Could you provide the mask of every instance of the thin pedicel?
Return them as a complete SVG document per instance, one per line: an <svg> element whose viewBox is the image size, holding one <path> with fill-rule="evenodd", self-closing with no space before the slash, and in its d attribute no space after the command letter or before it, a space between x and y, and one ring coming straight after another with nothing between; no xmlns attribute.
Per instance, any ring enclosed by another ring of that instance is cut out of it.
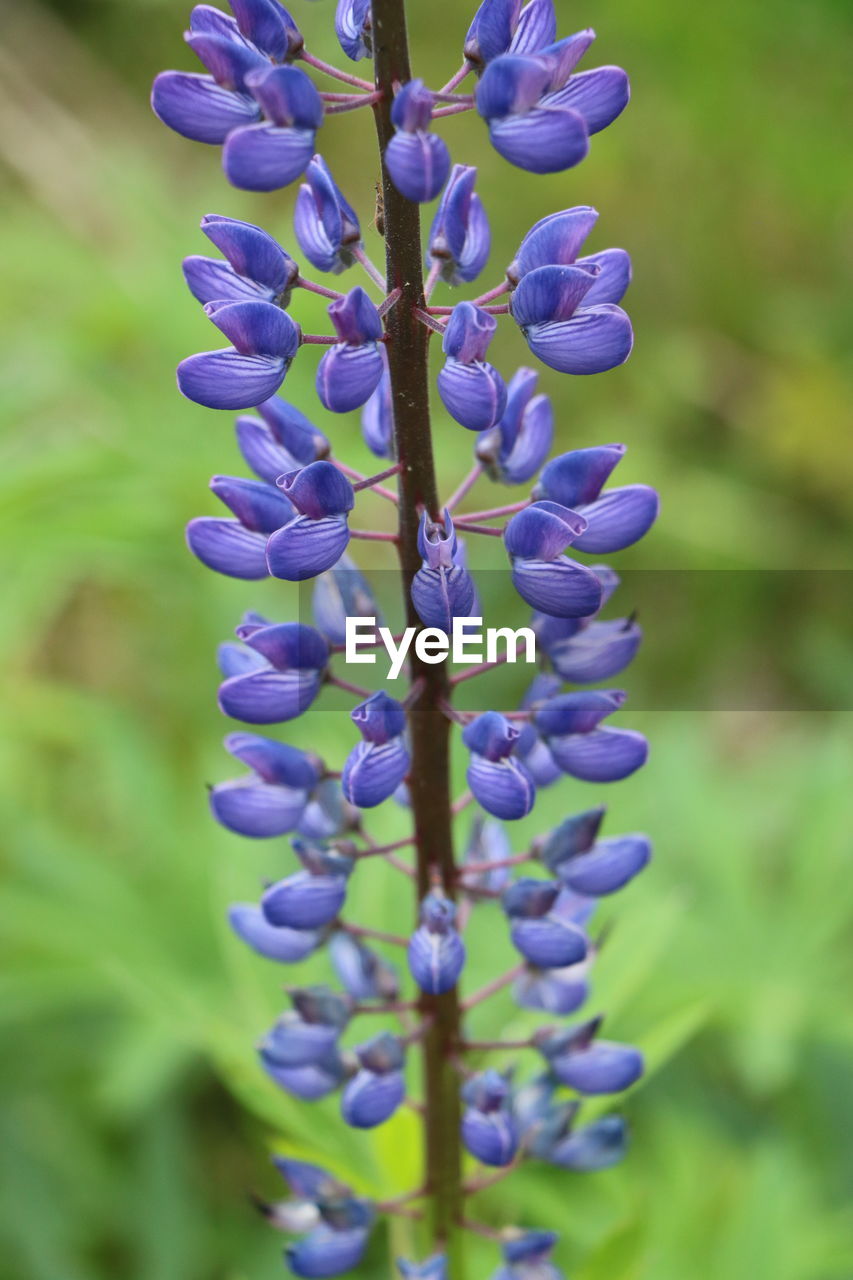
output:
<svg viewBox="0 0 853 1280"><path fill-rule="evenodd" d="M227 344L181 361L177 383L185 397L211 408L238 410L236 443L254 478L215 475L210 486L228 513L191 520L186 537L193 555L217 572L242 580L314 581L313 624L275 621L248 611L219 652L221 711L242 725L224 744L247 772L210 790L211 813L225 828L252 839L291 836L295 868L228 914L234 933L260 955L289 966L326 947L340 986L287 986L288 1008L258 1044L259 1064L276 1086L307 1103L338 1094L344 1123L370 1130L408 1107L423 1121L423 1177L417 1188L372 1204L313 1163L284 1156L273 1161L293 1198L261 1207L269 1221L292 1237L284 1260L298 1277L333 1276L358 1267L380 1214L422 1222L425 1262L397 1261L402 1277L463 1280L466 1231L503 1248L494 1280L558 1279L553 1231L481 1224L463 1205L531 1159L580 1173L608 1168L626 1152L627 1126L615 1113L584 1122L584 1098L625 1091L643 1074L637 1049L601 1038L601 1017L568 1022L589 997L589 970L600 945L590 931L597 900L622 888L647 865L652 849L645 835L601 836L604 806L572 815L517 853L506 825L531 812L539 791L565 778L612 783L642 767L648 747L640 733L606 723L626 700L610 683L634 659L642 637L635 618L601 619L619 578L597 559L636 543L658 516L658 496L645 484L608 485L625 449L618 444L573 449L550 459L555 415L536 368L521 366L508 381L487 357L497 325L514 325L539 365L574 376L605 372L629 358L634 335L621 302L630 282L630 258L618 247L583 253L599 214L583 204L548 215L527 231L500 281L469 301L430 306L435 288L471 286L488 264L491 230L473 166L454 164L439 128L444 117L474 110L499 155L529 173L559 172L581 163L594 135L613 123L629 100L628 76L616 66L576 71L595 37L591 29L558 39L553 0L483 0L463 40L461 66L436 90L412 74L402 0L338 0L334 28L345 58L374 61L366 79L308 54L299 27L276 0L232 0L233 16L197 5L186 38L204 72L167 71L156 77L151 104L162 121L185 137L219 147L226 178L245 191L274 191L300 180L294 208L294 257L263 228L222 215L206 215L201 228L220 256L193 255L184 261L185 282ZM360 541L388 541L400 561L406 627L451 629L454 619L478 616L477 590L460 533L501 540L515 590L529 606L543 666L517 709L462 712L453 706L454 690L506 661L482 662L451 675L412 650L402 699L371 691L332 672L351 617L380 617L373 591L349 552ZM385 272L366 254L359 217L315 147L331 116L369 106L378 139ZM303 347L320 347L316 396L333 415L360 410L364 442L383 463L371 477L340 461L310 416L278 395ZM309 713L327 685L351 694L351 748L336 768L264 731ZM369 876L379 857L414 882L411 931L405 935L354 920L347 899L352 875ZM436 390L450 418L473 435L473 465L442 503L436 480L429 406L429 350L442 347ZM464 996L469 916L501 908L514 962ZM546 1014L549 1022L527 1038L479 1038L468 1026L491 999ZM391 800L409 813L408 834L381 844L365 829L366 812ZM527 487L522 500L457 512L477 482ZM395 506L396 529L365 529L351 520L372 492ZM328 299L328 333L305 333L298 320L299 289ZM467 752L467 790L452 800L448 754L455 734ZM517 1074L489 1068L487 1055L523 1053ZM354 272L362 282L338 291L309 277ZM475 805L460 860L454 856L454 823ZM362 1032L375 1014L391 1015L400 1031ZM423 244L418 205L439 198ZM462 1180L463 1149L489 1171ZM348 91L324 90L309 73L338 80ZM470 75L474 92L456 92Z"/></svg>

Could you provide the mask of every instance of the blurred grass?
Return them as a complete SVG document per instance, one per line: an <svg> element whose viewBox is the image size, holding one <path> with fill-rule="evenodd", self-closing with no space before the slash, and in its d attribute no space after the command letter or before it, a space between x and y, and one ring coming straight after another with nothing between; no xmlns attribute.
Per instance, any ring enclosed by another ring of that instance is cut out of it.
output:
<svg viewBox="0 0 853 1280"><path fill-rule="evenodd" d="M256 218L289 242L290 193L262 200L226 189L214 153L169 136L148 115L144 98L153 71L181 60L182 5L85 1L5 11L0 152L9 177L0 195L4 255L0 560L7 602L0 621L4 705L0 789L4 852L0 1157L4 1276L28 1280L249 1280L279 1273L279 1246L244 1205L247 1188L271 1189L263 1153L273 1140L311 1151L367 1188L388 1190L414 1177L416 1129L407 1115L372 1137L344 1132L331 1105L293 1106L260 1077L250 1046L278 1009L278 973L233 945L222 923L224 905L288 864L278 843L249 848L208 821L203 783L224 776L212 651L248 605L285 617L295 602L279 584L243 585L203 572L184 552L180 531L189 516L211 509L205 477L236 465L229 415L209 414L176 396L171 369L210 334L179 280L180 256L199 250L198 217L211 209ZM630 302L639 342L632 363L605 379L543 379L557 403L562 447L620 438L630 445L625 479L654 479L664 494L664 515L653 537L621 562L636 569L850 569L850 146L842 129L851 14L838 3L734 3L687 10L669 0L609 0L563 15L562 28L592 21L600 31L601 59L630 67L636 100L576 173L528 181L492 157L474 120L447 121L455 156L477 161L495 231L495 262L508 261L521 230L551 208L587 201L603 211L596 244L625 243L637 264ZM481 1199L484 1220L513 1214L563 1230L562 1262L575 1280L841 1280L853 1276L850 958L850 714L649 710L629 717L655 744L649 768L613 793L610 831L643 828L655 833L656 863L607 913L616 923L597 970L594 1003L610 1012L610 1032L642 1043L655 1071L627 1105L636 1141L624 1167L588 1180L531 1170ZM751 636L726 659L761 675L773 705L848 705L850 649L836 614L819 606L803 573L803 596L775 602L754 573L720 578L710 605L681 616L677 642L712 667L727 636ZM331 165L370 222L366 121L342 117L321 141ZM448 36L466 24L449 0L414 4L411 16L420 70L449 73ZM647 646L629 680L649 708L679 652L647 615ZM354 882L354 902L378 924L400 910L396 873L374 868ZM517 842L593 794L579 786L544 795ZM320 714L287 736L339 758L340 719ZM472 929L472 987L499 964L488 917ZM450 485L461 470L458 428L438 419L441 478ZM367 459L354 420L334 420L315 414L356 464ZM287 394L312 406L310 356L296 363ZM388 1241L380 1232L363 1275L388 1276ZM309 32L328 26L328 8L297 4ZM493 1251L475 1243L470 1275L489 1275ZM504 337L497 357L505 367L524 358L518 339ZM335 54L328 30L311 43L322 57ZM505 1002L491 1017L526 1024ZM827 579L843 601L847 574ZM739 674L723 665L719 692ZM488 610L502 608L490 581ZM396 835L402 817L380 819Z"/></svg>

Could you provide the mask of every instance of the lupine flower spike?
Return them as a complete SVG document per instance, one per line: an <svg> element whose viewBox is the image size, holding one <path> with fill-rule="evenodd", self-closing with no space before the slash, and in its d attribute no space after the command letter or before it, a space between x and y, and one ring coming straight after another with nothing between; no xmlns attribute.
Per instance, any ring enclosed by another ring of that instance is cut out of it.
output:
<svg viewBox="0 0 853 1280"><path fill-rule="evenodd" d="M209 789L209 809L221 827L270 851L270 877L227 910L233 944L295 972L282 1013L255 1041L260 1081L307 1105L329 1105L336 1121L366 1132L389 1123L405 1105L424 1117L424 1169L419 1184L374 1204L316 1163L277 1154L272 1162L290 1194L259 1206L270 1225L288 1235L283 1263L297 1277L332 1277L357 1270L387 1213L423 1220L422 1254L395 1262L402 1280L457 1280L457 1233L470 1228L498 1245L488 1280L561 1280L557 1236L546 1222L483 1226L472 1219L465 1198L532 1160L575 1175L606 1170L624 1157L630 1141L625 1115L584 1100L626 1094L645 1071L641 1050L601 1034L604 1015L593 1007L596 959L607 937L595 924L597 901L629 886L652 858L644 833L604 833L606 808L592 801L531 840L516 834L542 792L571 780L611 784L639 770L649 754L645 737L621 721L628 694L614 685L639 651L643 632L630 609L604 615L620 579L600 558L634 545L655 524L658 495L644 483L612 484L626 447L568 439L552 404L557 374L594 375L623 365L633 350L632 323L622 305L632 274L626 250L591 245L599 213L586 204L553 212L520 236L513 261L477 295L470 287L490 261L489 199L473 166L453 161L443 134L445 116L473 111L503 160L535 174L574 168L629 102L628 76L617 66L578 70L596 36L589 28L560 38L553 0L485 0L457 34L463 63L438 87L410 74L401 0L338 0L333 28L347 65L324 63L279 0L230 0L232 13L196 5L185 40L204 70L163 72L153 83L153 111L178 135L219 149L226 180L256 193L293 186L293 238L217 212L201 219L209 251L184 258L184 281L225 345L183 359L176 374L182 395L206 407L237 412L236 445L250 475L216 474L209 487L223 509L189 521L186 543L202 565L241 582L312 583L298 621L246 612L219 648L219 711L233 723L223 745L241 768ZM505 661L492 655L449 676L441 640L483 613L470 539L484 535L523 606L539 665L517 707L460 710L455 689ZM340 187L320 150L338 112L373 108L381 161L375 217L372 188ZM398 698L342 677L351 619L372 619L372 646L398 644ZM434 389L473 465L448 495L437 489L427 395L430 342L442 350ZM402 568L402 634L386 624L358 548L364 539L393 544ZM486 911L515 954L511 966L475 988L470 980L468 919ZM486 1000L540 1015L541 1025L520 1040L476 1040L473 1027ZM381 858L395 875L394 933L370 913L372 875ZM309 361L316 345L315 403L293 404L279 394L294 360ZM384 463L369 477L343 460L357 410L365 444ZM506 382L489 357L499 325L522 359ZM467 506L473 486L525 486L520 500ZM331 688L352 707L328 734L316 714ZM300 984L299 965L326 950L331 986ZM385 804L404 832L385 844L370 833L371 813ZM467 791L450 801L450 739L465 752ZM326 299L322 333L303 327L306 291ZM364 242L374 223L385 239L385 275L370 259ZM364 511L394 504L397 529L366 527ZM313 424L318 403L341 422L331 440ZM287 739L299 718L324 755ZM451 305L432 305L435 289L459 289ZM460 860L453 850L456 815L466 828ZM312 278L349 274L345 292ZM423 236L418 205L438 200ZM486 1168L463 1179L463 1153Z"/></svg>

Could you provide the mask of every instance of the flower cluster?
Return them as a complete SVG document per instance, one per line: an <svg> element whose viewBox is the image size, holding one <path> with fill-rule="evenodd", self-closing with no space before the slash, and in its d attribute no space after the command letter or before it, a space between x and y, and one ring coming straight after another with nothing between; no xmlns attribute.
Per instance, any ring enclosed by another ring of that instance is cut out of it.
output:
<svg viewBox="0 0 853 1280"><path fill-rule="evenodd" d="M201 229L222 257L190 256L184 263L185 282L229 346L187 357L177 369L183 395L207 407L237 411L237 448L254 477L214 476L210 487L231 514L191 520L186 541L204 565L233 578L314 582L313 622L276 621L248 612L219 652L221 712L244 726L280 726L306 714L330 684L354 695L350 745L331 769L318 755L243 728L227 734L225 748L249 772L211 788L211 814L228 830L253 839L290 836L295 867L228 915L234 933L262 957L292 966L326 947L338 984L288 987L291 1006L259 1042L259 1064L278 1088L308 1103L336 1093L344 1122L361 1130L383 1125L407 1100L407 1058L431 1037L441 1000L451 998L455 1024L444 1050L459 1072L460 1144L481 1166L506 1171L529 1159L584 1173L612 1166L626 1151L627 1125L618 1113L583 1121L583 1098L623 1093L644 1073L638 1049L602 1038L600 1015L567 1022L587 1003L596 948L591 925L598 899L625 887L648 863L652 846L643 834L600 836L605 806L580 812L514 853L506 825L532 812L539 791L566 777L601 784L625 778L645 764L648 743L618 719L627 694L608 685L635 658L642 636L634 617L601 617L619 582L611 567L579 558L617 553L644 537L659 513L657 493L644 484L608 485L626 449L619 443L571 449L551 458L555 415L536 368L520 367L508 379L486 358L499 322L514 323L535 360L558 372L588 376L625 362L634 338L621 302L630 282L630 259L619 247L582 254L599 214L587 205L556 212L530 228L499 280L487 292L447 307L429 305L437 285L469 286L489 262L491 234L474 167L455 163L435 126L445 115L476 109L498 154L533 173L561 171L584 159L591 135L611 123L628 102L628 77L617 67L575 71L595 36L589 29L558 40L552 0L483 0L463 42L463 67L442 87L365 80L315 58L279 0L231 0L233 17L203 4L193 10L186 39L206 71L162 73L154 82L153 109L166 124L188 138L221 146L225 175L237 187L269 192L303 177L294 208L295 253L317 273L364 270L364 282L343 292L312 280L294 256L261 227L216 214L204 217ZM402 506L406 496L380 483L401 474L389 318L401 306L442 342L437 392L450 417L473 436L472 468L445 502L423 503L409 527L420 568L406 579L408 615L444 632L480 611L463 538L497 536L545 661L518 709L460 712L451 703L453 687L481 673L472 666L448 680L434 710L457 727L467 758L467 787L452 812L476 805L463 858L450 875L420 861L423 830L413 809L412 834L384 847L368 835L365 813L390 800L408 806L423 677L414 676L402 701L352 685L335 670L349 615L380 615L368 581L350 556L353 539L403 540L359 524L365 490ZM391 287L366 254L358 215L315 148L325 116L366 106L388 113L383 162L399 194L415 204L439 198L424 247L426 278L414 293ZM315 1164L275 1159L294 1198L262 1207L272 1224L300 1239L285 1252L296 1276L336 1276L359 1264L380 1211L419 1214L400 1205L432 1194L429 1184L384 1205L367 1202ZM360 410L364 441L389 467L368 478L342 462L308 415L278 395L292 362L307 344L325 348L316 371L317 400L335 415ZM347 917L349 883L377 855L421 886L410 933L390 935ZM466 971L466 924L473 908L492 912L517 956L513 968L457 1002ZM521 1042L477 1042L466 1031L469 1012L501 991L552 1020ZM509 1227L498 1233L504 1257L492 1280L558 1279L553 1233ZM343 53L355 62L374 55L371 0L339 0L334 25ZM470 512L462 505L479 480L528 489L519 501ZM330 333L307 334L292 314L304 290L327 298ZM480 1060L490 1049L530 1051L533 1072L494 1070ZM447 1259L438 1252L420 1264L400 1259L401 1276L448 1280ZM398 1030L360 1035L365 1013L383 1014ZM347 92L318 90L308 72L338 79ZM500 1175L470 1177L460 1192L471 1195ZM457 91L469 73L478 79L472 94ZM399 947L407 975L385 957Z"/></svg>

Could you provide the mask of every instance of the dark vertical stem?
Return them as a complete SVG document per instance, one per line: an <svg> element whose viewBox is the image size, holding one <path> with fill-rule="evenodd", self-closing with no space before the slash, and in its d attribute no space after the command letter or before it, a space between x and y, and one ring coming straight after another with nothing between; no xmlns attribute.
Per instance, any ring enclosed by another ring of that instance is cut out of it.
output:
<svg viewBox="0 0 853 1280"><path fill-rule="evenodd" d="M411 79L404 1L372 0L372 18L376 88L384 94L374 111L382 160L382 192L388 290L400 288L400 299L387 315L387 345L394 410L397 457L400 464L399 553L409 626L421 626L411 603L410 584L421 563L416 540L421 509L439 514L429 410L428 357L429 332L416 317L415 310L424 306L422 255L419 207L402 197L390 181L384 162L384 151L393 132L390 113L394 85ZM449 763L450 725L439 706L450 690L445 664L425 665L413 657L412 680L423 680L423 691L409 711L412 763L409 782L417 852L417 887L419 898L438 882L451 897L455 891ZM451 1274L460 1280L461 1272L454 1235L461 1204L460 1108L458 1082L450 1060L459 1036L459 1007L456 989L439 997L422 997L423 1013L435 1018L423 1045L425 1097L425 1181L430 1190L434 1241L452 1252Z"/></svg>

